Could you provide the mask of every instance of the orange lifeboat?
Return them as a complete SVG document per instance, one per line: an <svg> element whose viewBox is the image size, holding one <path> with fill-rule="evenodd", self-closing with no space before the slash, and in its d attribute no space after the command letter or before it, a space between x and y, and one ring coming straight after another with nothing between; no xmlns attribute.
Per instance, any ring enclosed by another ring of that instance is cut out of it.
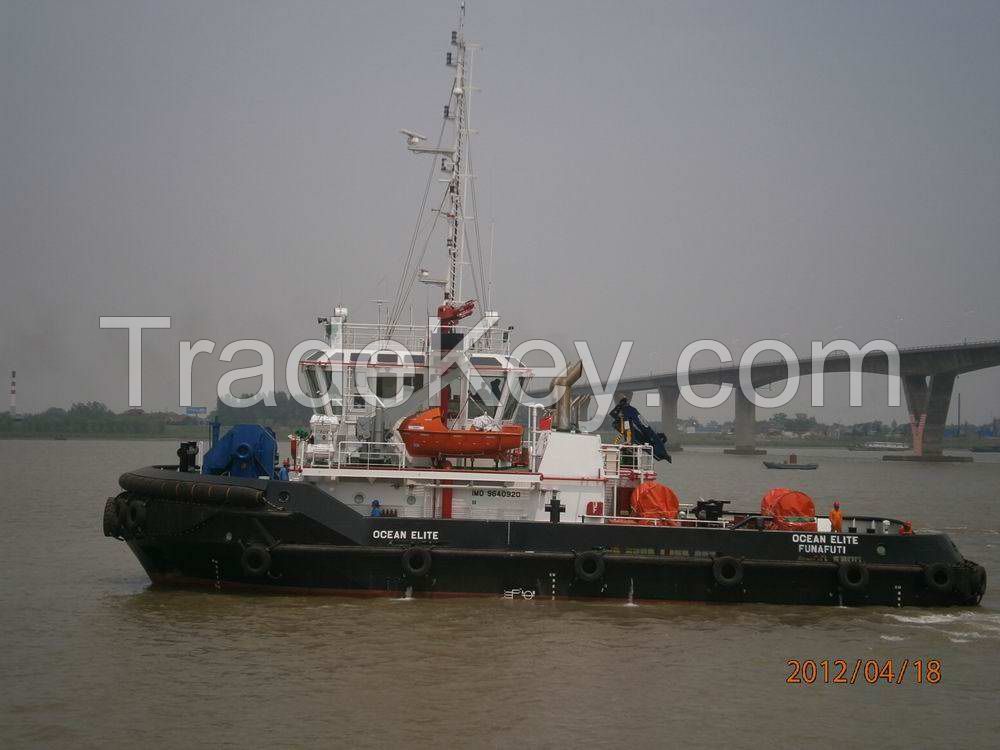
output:
<svg viewBox="0 0 1000 750"><path fill-rule="evenodd" d="M445 424L440 407L432 407L405 418L400 424L398 430L409 454L415 457L485 457L497 459L521 447L523 428L519 425L502 425L499 431L490 431L471 429L451 429Z"/></svg>

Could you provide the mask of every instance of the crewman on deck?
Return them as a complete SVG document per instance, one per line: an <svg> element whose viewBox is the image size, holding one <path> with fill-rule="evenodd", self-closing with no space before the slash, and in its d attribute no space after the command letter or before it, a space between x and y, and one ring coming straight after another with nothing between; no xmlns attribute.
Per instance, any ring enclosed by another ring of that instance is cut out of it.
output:
<svg viewBox="0 0 1000 750"><path fill-rule="evenodd" d="M289 460L285 459L278 473L278 479L282 481L289 481Z"/></svg>
<svg viewBox="0 0 1000 750"><path fill-rule="evenodd" d="M380 506L380 502L377 498L371 501L371 517L381 517L383 514Z"/></svg>
<svg viewBox="0 0 1000 750"><path fill-rule="evenodd" d="M842 532L842 514L840 510L840 506L839 501L834 501L833 508L829 515L829 519L831 523L831 532Z"/></svg>

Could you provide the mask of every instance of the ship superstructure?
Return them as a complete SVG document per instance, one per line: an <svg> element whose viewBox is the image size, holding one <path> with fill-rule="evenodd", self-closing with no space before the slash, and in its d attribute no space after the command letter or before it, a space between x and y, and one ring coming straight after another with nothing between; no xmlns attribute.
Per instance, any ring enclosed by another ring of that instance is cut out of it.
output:
<svg viewBox="0 0 1000 750"><path fill-rule="evenodd" d="M319 319L330 347L307 352L300 363L307 393L314 401L316 411L301 449L296 451L296 476L349 500L359 513L370 513L372 500L385 512L403 517L547 520L551 497L557 494L567 521L595 521L614 516L619 487L632 488L655 477L652 447L642 444L602 444L600 436L580 433L578 425L583 399L571 400L551 415L552 424L541 430L547 409L525 397L532 370L510 355L511 328L502 327L498 312L486 309L473 326L461 324L477 315L486 299L462 299L463 270L469 270L478 297L488 295L493 283L479 238L475 176L472 170L469 106L474 88L471 83L472 56L479 46L466 39L464 2L444 60L452 71L440 134L433 144L413 130L402 130L409 151L433 159L428 189L435 174L443 187L425 234L419 220L401 271L397 294L384 318L373 324L354 324L344 306ZM415 281L440 287L442 298L435 317L423 325L399 322ZM436 280L421 264L440 224L447 266L442 278ZM569 399L568 383L557 384L553 399Z"/></svg>

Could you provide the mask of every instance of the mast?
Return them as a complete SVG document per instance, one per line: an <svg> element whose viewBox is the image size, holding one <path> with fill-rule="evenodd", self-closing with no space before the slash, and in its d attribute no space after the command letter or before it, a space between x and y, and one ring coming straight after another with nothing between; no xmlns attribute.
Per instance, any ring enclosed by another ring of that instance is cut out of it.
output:
<svg viewBox="0 0 1000 750"><path fill-rule="evenodd" d="M452 32L451 42L457 53L447 55L445 60L456 68L452 94L449 104L454 106L455 132L454 155L452 161L452 174L448 189L450 194L449 229L446 237L449 265L444 292L445 303L455 300L460 293L460 266L464 249L464 215L465 183L463 151L465 144L467 124L466 78L467 46L464 36L465 0L460 3L457 30Z"/></svg>
<svg viewBox="0 0 1000 750"><path fill-rule="evenodd" d="M466 207L471 179L469 149L469 102L472 90L469 81L473 52L479 45L466 41L464 28L465 2L460 0L457 28L451 32L450 42L453 50L446 53L446 65L455 71L447 103L444 107L444 123L437 145L426 144L427 138L407 129L399 131L406 137L407 148L414 154L430 155L440 159L440 171L448 174L445 191L434 222L443 219L445 226L445 239L448 267L444 279L431 279L424 269L409 266L421 229L421 219L418 218L393 311L386 330L392 332L415 280L442 287L443 299L438 308L438 315L443 326L451 325L473 313L477 300L462 301L462 270L466 248ZM454 139L452 145L444 146L442 142L448 122L454 125ZM424 256L427 245L426 240L417 260L417 265ZM471 203L475 220L475 193ZM432 224L428 239L434 228Z"/></svg>

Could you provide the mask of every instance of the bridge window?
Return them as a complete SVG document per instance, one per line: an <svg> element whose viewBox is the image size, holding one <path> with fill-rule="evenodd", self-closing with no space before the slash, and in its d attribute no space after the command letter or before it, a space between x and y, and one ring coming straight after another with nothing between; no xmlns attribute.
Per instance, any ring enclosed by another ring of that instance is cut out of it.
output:
<svg viewBox="0 0 1000 750"><path fill-rule="evenodd" d="M424 374L420 373L421 374L409 375L403 377L403 382L404 386L413 388L415 391L420 390L424 387L425 378Z"/></svg>
<svg viewBox="0 0 1000 750"><path fill-rule="evenodd" d="M475 367L488 367L492 368L501 367L502 363L497 358L488 356L473 356L470 358L471 364Z"/></svg>
<svg viewBox="0 0 1000 750"><path fill-rule="evenodd" d="M395 397L399 390L399 378L394 375L384 375L376 377L376 383L375 394L381 399L390 398Z"/></svg>

